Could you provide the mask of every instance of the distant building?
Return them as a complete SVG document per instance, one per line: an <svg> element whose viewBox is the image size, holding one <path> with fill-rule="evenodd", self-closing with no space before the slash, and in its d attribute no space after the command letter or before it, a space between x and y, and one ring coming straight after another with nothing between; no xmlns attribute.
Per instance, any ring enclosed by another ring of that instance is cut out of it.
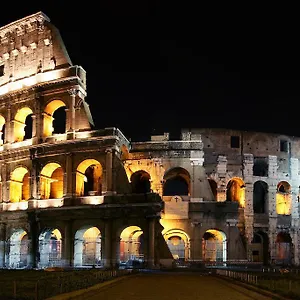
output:
<svg viewBox="0 0 300 300"><path fill-rule="evenodd" d="M299 265L299 177L300 139L283 135L220 129L202 129L182 130L181 139L175 141L169 140L169 134L154 136L147 142L129 142L118 128L93 129L93 119L86 99L86 72L81 66L73 65L58 31L45 14L39 12L0 28L0 268L45 268L54 266L71 267L122 267L139 265L151 268L172 266L174 261L178 263L232 264L253 263L264 264Z"/></svg>

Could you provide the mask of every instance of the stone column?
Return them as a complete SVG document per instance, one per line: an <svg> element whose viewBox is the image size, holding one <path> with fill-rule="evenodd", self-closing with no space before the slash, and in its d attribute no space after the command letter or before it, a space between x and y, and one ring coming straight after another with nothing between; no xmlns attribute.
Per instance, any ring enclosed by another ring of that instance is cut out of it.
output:
<svg viewBox="0 0 300 300"><path fill-rule="evenodd" d="M107 268L111 268L112 266L112 227L111 220L106 220L105 224L104 241L104 255L103 259L104 267Z"/></svg>
<svg viewBox="0 0 300 300"><path fill-rule="evenodd" d="M11 143L12 141L12 130L11 125L12 127L11 112L11 107L9 106L6 108L7 110L6 128L5 129L6 131L4 143Z"/></svg>
<svg viewBox="0 0 300 300"><path fill-rule="evenodd" d="M31 268L36 268L40 259L38 253L39 255L39 245L38 240L39 226L37 218L35 212L31 212L33 213L30 213L28 219L29 225L28 240L29 244L28 255L29 259L28 260L28 267Z"/></svg>
<svg viewBox="0 0 300 300"><path fill-rule="evenodd" d="M192 169L191 188L190 193L191 197L191 201L198 202L204 199L206 195L203 194L204 191L211 191L203 166L204 159L202 158L190 158ZM208 197L212 200L213 198L212 192Z"/></svg>
<svg viewBox="0 0 300 300"><path fill-rule="evenodd" d="M31 117L32 117L32 138L36 138L36 134L37 134L36 130L37 126L36 121L36 115L33 114Z"/></svg>
<svg viewBox="0 0 300 300"><path fill-rule="evenodd" d="M6 244L6 224L4 223L0 223L0 268L5 268L5 262Z"/></svg>
<svg viewBox="0 0 300 300"><path fill-rule="evenodd" d="M72 198L74 194L75 196L76 180L76 172L77 171L73 170L73 160L74 154L72 153L67 153L66 156L66 170L64 176L64 193L65 197Z"/></svg>
<svg viewBox="0 0 300 300"><path fill-rule="evenodd" d="M190 259L193 261L201 261L202 259L202 238L203 234L201 234L201 223L199 222L193 222L192 221L191 226L193 229L193 234L191 239L190 240Z"/></svg>
<svg viewBox="0 0 300 300"><path fill-rule="evenodd" d="M148 251L147 264L148 268L152 268L154 267L155 251L155 218L150 218L148 221Z"/></svg>
<svg viewBox="0 0 300 300"><path fill-rule="evenodd" d="M111 148L107 148L109 149L106 149L106 190L106 195L114 194L113 193L113 151Z"/></svg>
<svg viewBox="0 0 300 300"><path fill-rule="evenodd" d="M72 231L72 220L70 220L65 222L64 235L64 252L63 250L64 256L64 260L63 264L67 267L69 267L73 266L74 245L74 241Z"/></svg>
<svg viewBox="0 0 300 300"><path fill-rule="evenodd" d="M67 129L68 135L68 139L73 139L75 138L74 133L75 135L75 130L76 126L75 122L76 122L75 116L75 112L76 98L78 91L75 89L69 89L68 92L71 98L69 109L66 109L66 112L68 116L68 131ZM72 134L69 134L70 133Z"/></svg>

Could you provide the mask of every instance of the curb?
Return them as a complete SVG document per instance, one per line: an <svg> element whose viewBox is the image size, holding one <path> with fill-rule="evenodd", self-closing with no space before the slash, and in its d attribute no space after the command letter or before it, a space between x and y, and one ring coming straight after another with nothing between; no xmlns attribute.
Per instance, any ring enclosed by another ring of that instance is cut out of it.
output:
<svg viewBox="0 0 300 300"><path fill-rule="evenodd" d="M132 278L132 277L140 275L141 274L126 274L128 275L121 276L117 278L100 283L84 289L77 290L70 292L61 294L48 298L44 299L47 300L62 300L81 299L85 299L91 296L97 292L101 289L116 284L120 281L124 280L129 277Z"/></svg>

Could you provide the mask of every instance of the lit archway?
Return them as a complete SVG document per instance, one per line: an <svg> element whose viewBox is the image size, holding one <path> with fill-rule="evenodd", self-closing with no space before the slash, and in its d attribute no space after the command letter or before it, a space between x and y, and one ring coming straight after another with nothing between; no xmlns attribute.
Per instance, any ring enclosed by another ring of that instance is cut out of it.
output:
<svg viewBox="0 0 300 300"><path fill-rule="evenodd" d="M129 226L122 231L120 235L120 243L119 260L121 265L125 265L130 266L138 264L142 264L144 262L143 239L143 232L141 228L137 226Z"/></svg>
<svg viewBox="0 0 300 300"><path fill-rule="evenodd" d="M19 142L24 140L25 139L32 138L32 114L33 114L32 110L28 107L24 107L20 109L17 112L13 121L14 123L13 131L14 135L14 142Z"/></svg>
<svg viewBox="0 0 300 300"><path fill-rule="evenodd" d="M5 132L5 119L1 114L0 116L0 145L4 143L5 139L4 130Z"/></svg>
<svg viewBox="0 0 300 300"><path fill-rule="evenodd" d="M282 215L290 215L291 213L292 196L291 193L291 187L289 183L285 181L280 181L277 186L276 199L276 210L277 214Z"/></svg>
<svg viewBox="0 0 300 300"><path fill-rule="evenodd" d="M276 263L279 264L284 265L288 265L292 263L292 240L289 233L285 232L279 232L276 239Z"/></svg>
<svg viewBox="0 0 300 300"><path fill-rule="evenodd" d="M27 169L23 167L18 167L11 173L10 188L10 201L13 202L27 201L30 197L30 186L29 173Z"/></svg>
<svg viewBox="0 0 300 300"><path fill-rule="evenodd" d="M182 230L178 229L173 229L169 230L163 235L166 242L173 256L173 258L179 261L185 261L189 259L190 257L190 239L188 235Z"/></svg>
<svg viewBox="0 0 300 300"><path fill-rule="evenodd" d="M63 179L64 173L62 167L57 163L48 163L48 164L44 166L41 172L40 181L40 187L41 199L53 199L62 198L63 196Z"/></svg>
<svg viewBox="0 0 300 300"><path fill-rule="evenodd" d="M66 107L65 103L63 101L59 100L54 100L47 104L47 105L44 110L44 115L43 113L44 118L43 125L43 136L45 137L50 136L54 133L59 133L65 131L65 127L64 125L64 129L58 128L63 126L63 124L66 124L66 119L65 115L62 113L60 108L65 107ZM53 122L56 116L57 120L57 121ZM58 113L54 113L59 109ZM65 118L63 121L62 118Z"/></svg>
<svg viewBox="0 0 300 300"><path fill-rule="evenodd" d="M262 181L257 181L254 183L253 190L253 209L254 213L266 213L268 209L268 185L266 182Z"/></svg>
<svg viewBox="0 0 300 300"><path fill-rule="evenodd" d="M100 230L96 227L92 227L86 228L86 227L77 231L75 236L74 253L74 266L84 266L88 267L95 266L102 266L102 256L101 235Z"/></svg>
<svg viewBox="0 0 300 300"><path fill-rule="evenodd" d="M42 268L58 266L62 266L61 256L62 250L62 237L60 231L57 229L45 229L39 236L39 267Z"/></svg>
<svg viewBox="0 0 300 300"><path fill-rule="evenodd" d="M163 196L174 196L178 195L179 196L189 195L190 193L190 175L188 171L183 168L179 167L177 167L172 169L165 173L164 178L163 192Z"/></svg>
<svg viewBox="0 0 300 300"><path fill-rule="evenodd" d="M203 260L207 262L225 262L227 258L227 241L225 233L221 231L213 229L208 229L203 236L202 241L202 252Z"/></svg>
<svg viewBox="0 0 300 300"><path fill-rule="evenodd" d="M245 208L245 185L242 179L240 178L233 178L228 182L227 186L226 195L226 201L235 201L239 203L239 207Z"/></svg>
<svg viewBox="0 0 300 300"><path fill-rule="evenodd" d="M102 195L102 178L103 170L101 164L97 160L93 159L86 159L79 164L76 171L76 194L79 196L98 195Z"/></svg>
<svg viewBox="0 0 300 300"><path fill-rule="evenodd" d="M150 193L151 189L150 176L147 172L143 170L140 170L132 174L130 180L132 189L132 193Z"/></svg>
<svg viewBox="0 0 300 300"><path fill-rule="evenodd" d="M8 247L9 245L9 251L8 262L9 268L15 269L18 268L26 268L28 261L29 250L28 237L27 232L22 229L19 229L14 232L11 236L9 240Z"/></svg>

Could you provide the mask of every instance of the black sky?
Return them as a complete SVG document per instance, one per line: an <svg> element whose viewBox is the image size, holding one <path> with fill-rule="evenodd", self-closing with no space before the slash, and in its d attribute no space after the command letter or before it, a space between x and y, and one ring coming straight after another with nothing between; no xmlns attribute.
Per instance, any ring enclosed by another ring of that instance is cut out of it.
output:
<svg viewBox="0 0 300 300"><path fill-rule="evenodd" d="M251 5L237 6L233 4L222 7L216 2L211 2L211 6L193 5L153 1L114 2L110 1L83 3L60 1L47 1L43 4L27 4L22 7L13 3L7 4L5 13L1 13L0 26L41 10L50 18L52 23L59 29L73 63L80 65L87 71L88 100L97 128L115 126L120 128L128 138L133 140L149 138L152 133L160 134L170 131L175 137L181 128L198 127L217 127L274 132L300 136L298 103L300 98L299 23L296 7Z"/></svg>

